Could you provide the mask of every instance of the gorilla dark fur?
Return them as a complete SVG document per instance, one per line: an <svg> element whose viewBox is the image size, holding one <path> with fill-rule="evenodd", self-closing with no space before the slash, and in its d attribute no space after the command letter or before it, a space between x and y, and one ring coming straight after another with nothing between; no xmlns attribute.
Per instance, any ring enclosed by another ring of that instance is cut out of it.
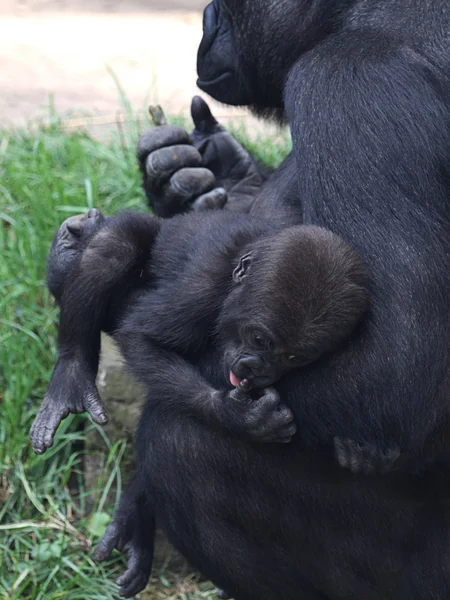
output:
<svg viewBox="0 0 450 600"><path fill-rule="evenodd" d="M202 205L206 193L209 205L216 204L230 210L247 212L287 226L299 223L326 227L350 242L368 265L371 279L371 312L346 349L284 379L277 387L282 400L294 411L299 431L289 447L260 446L258 451L227 444L222 437L210 441L214 449L201 459L214 466L208 483L193 476L199 454L188 450L188 430L176 444L164 438L164 426L156 415L153 422L167 465L177 465L178 479L165 487L156 482L158 500L167 507L167 528L178 547L201 569L217 572L239 600L318 600L447 600L450 596L449 538L450 500L446 484L450 446L449 345L444 334L450 322L450 279L447 265L450 250L450 4L443 0L216 0L205 9L204 36L198 55L199 86L221 102L251 106L258 114L284 117L290 125L294 150L270 177L215 121L201 99L193 100L194 133L177 142L177 166L161 158L160 169L148 169L170 145L171 127L142 136L138 149L148 200L158 213L167 216ZM336 434L342 440L353 440L336 447L342 463L350 467L360 448L371 449L360 454L357 462L396 467L396 475L349 476L325 458ZM195 154L205 178L182 154ZM276 457L281 450L292 454Z"/></svg>
<svg viewBox="0 0 450 600"><path fill-rule="evenodd" d="M286 406L280 407L277 392L269 387L293 369L310 364L337 347L348 338L368 307L368 278L363 263L342 239L321 228L298 226L281 230L267 221L230 214L189 215L166 221L133 212L106 219L95 209L86 215L69 218L58 231L50 254L48 285L60 302L59 358L42 408L32 429L33 448L42 453L53 443L53 435L62 418L70 412L88 411L97 423L105 420L95 383L98 366L101 328L115 336L134 372L167 411L191 414L204 422L255 441L289 442L295 430L292 413ZM221 390L227 389L227 381L235 388L232 392L215 390L202 378L196 364L213 353ZM250 401L255 393L258 402Z"/></svg>
<svg viewBox="0 0 450 600"><path fill-rule="evenodd" d="M344 349L282 378L276 386L282 400L294 412L298 430L290 445L250 444L190 419L172 421L168 413L146 410L152 431L139 453L148 460L139 477L148 482L161 521L173 542L200 570L241 600L447 600L450 596L450 495L448 490L450 437L449 368L450 278L447 271L450 246L450 4L446 0L216 0L205 10L204 37L198 56L199 86L221 101L249 105L260 114L282 115L290 125L294 150L270 177L213 119L204 103L197 98L191 108L196 126L193 136L168 126L143 136L138 149L148 200L159 215L169 216L187 210L215 206L265 217L286 227L301 223L325 227L348 240L368 265L371 282L371 312ZM353 441L337 448L345 464L358 448L372 448L368 460L387 460L401 452L394 474L355 475L335 464L329 452L334 437ZM120 510L115 525L119 532L125 516ZM154 479L151 474L165 469L165 478ZM135 505L130 501L129 520L135 517ZM166 151L177 143L177 152Z"/></svg>

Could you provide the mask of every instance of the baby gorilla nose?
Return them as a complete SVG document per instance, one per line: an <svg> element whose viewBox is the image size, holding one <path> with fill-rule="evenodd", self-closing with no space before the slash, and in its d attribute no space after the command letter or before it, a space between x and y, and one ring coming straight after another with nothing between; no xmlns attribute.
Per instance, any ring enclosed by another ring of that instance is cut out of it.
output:
<svg viewBox="0 0 450 600"><path fill-rule="evenodd" d="M241 357L236 361L234 363L232 367L232 372L238 379L242 380L247 379L252 382L261 377L264 377L266 368L264 361L260 357L246 355Z"/></svg>
<svg viewBox="0 0 450 600"><path fill-rule="evenodd" d="M88 219L89 218L97 218L100 216L100 212L98 209L94 208L91 208L87 214Z"/></svg>

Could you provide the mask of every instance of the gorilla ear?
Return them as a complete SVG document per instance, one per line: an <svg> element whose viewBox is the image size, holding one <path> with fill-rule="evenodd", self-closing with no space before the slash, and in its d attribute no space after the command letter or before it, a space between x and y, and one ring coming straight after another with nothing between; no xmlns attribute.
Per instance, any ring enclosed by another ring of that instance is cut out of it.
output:
<svg viewBox="0 0 450 600"><path fill-rule="evenodd" d="M239 263L235 270L233 272L233 281L236 283L241 283L246 276L251 265L252 257L251 253L248 253L240 258Z"/></svg>

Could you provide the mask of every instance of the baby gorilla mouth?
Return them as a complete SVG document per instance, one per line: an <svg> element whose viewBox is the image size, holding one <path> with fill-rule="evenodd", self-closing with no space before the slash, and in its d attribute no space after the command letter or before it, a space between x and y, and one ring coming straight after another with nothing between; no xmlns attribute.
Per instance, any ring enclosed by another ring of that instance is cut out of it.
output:
<svg viewBox="0 0 450 600"><path fill-rule="evenodd" d="M229 380L232 386L236 388L239 387L242 391L249 392L254 389L255 390L266 387L272 383L264 378L264 381L257 382L252 379L246 378L240 378L235 375L231 370L229 376Z"/></svg>
<svg viewBox="0 0 450 600"><path fill-rule="evenodd" d="M238 387L241 383L243 381L247 381L245 380L239 379L231 370L230 372L229 379L232 386L234 387Z"/></svg>
<svg viewBox="0 0 450 600"><path fill-rule="evenodd" d="M273 365L268 364L257 357L244 355L237 357L233 357L228 366L228 380L233 387L243 389L248 392L252 390L260 390L272 385L279 379L280 373L277 372Z"/></svg>

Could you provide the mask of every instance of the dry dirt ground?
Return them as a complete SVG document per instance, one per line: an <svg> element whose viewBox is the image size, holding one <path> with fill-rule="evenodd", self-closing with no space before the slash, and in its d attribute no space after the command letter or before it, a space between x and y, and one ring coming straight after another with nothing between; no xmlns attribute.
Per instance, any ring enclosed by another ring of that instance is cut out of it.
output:
<svg viewBox="0 0 450 600"><path fill-rule="evenodd" d="M160 102L170 113L187 113L191 97L196 93L196 54L201 35L201 11L208 2L204 0L39 0L0 0L0 107L2 124L20 123L48 113L49 98L52 94L57 112L68 116L83 113L96 114L105 117L116 115L120 108L120 98L110 70L114 72L134 106L141 107L149 102ZM221 117L244 118L245 113L216 105L215 110Z"/></svg>

